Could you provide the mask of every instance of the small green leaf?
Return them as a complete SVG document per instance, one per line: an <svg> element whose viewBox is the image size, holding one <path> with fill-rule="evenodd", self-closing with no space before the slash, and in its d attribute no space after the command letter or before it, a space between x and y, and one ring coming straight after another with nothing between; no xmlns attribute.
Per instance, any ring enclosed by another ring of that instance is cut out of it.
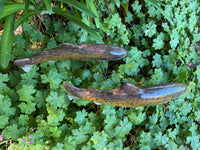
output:
<svg viewBox="0 0 200 150"><path fill-rule="evenodd" d="M5 115L1 115L0 118L1 122L0 120L0 129L4 129L7 124L8 126L8 123L9 117Z"/></svg>
<svg viewBox="0 0 200 150"><path fill-rule="evenodd" d="M153 56L153 59L155 60L152 61L153 67L160 67L161 66L163 62L162 63L161 55L157 53Z"/></svg>
<svg viewBox="0 0 200 150"><path fill-rule="evenodd" d="M17 91L20 97L21 102L22 101L31 102L34 98L32 95L34 94L36 90L34 89L33 85L23 85L23 87Z"/></svg>
<svg viewBox="0 0 200 150"><path fill-rule="evenodd" d="M59 74L55 68L52 68L47 75L45 74L41 75L42 83L50 83L50 88L53 89L57 89L58 88L60 83L62 82L62 78L60 74Z"/></svg>
<svg viewBox="0 0 200 150"><path fill-rule="evenodd" d="M16 139L22 137L23 134L24 136L26 129L25 127L19 128L18 127L15 123L14 125L8 126L3 130L2 135L8 139L18 140Z"/></svg>
<svg viewBox="0 0 200 150"><path fill-rule="evenodd" d="M93 146L91 146L95 149L100 149L98 150L105 148L105 147L108 142L107 137L108 135L103 132L94 132L92 137L91 138L92 143L93 141Z"/></svg>
<svg viewBox="0 0 200 150"><path fill-rule="evenodd" d="M76 116L74 120L76 122L80 125L84 124L87 120L86 118L85 118L88 114L84 108L82 111L78 111L76 112Z"/></svg>
<svg viewBox="0 0 200 150"><path fill-rule="evenodd" d="M31 40L35 42L41 41L43 38L42 33L37 31L33 31L35 32L31 33Z"/></svg>
<svg viewBox="0 0 200 150"><path fill-rule="evenodd" d="M129 119L132 124L137 125L141 124L145 119L146 117L146 113L138 112L140 113L132 112L128 115L128 117Z"/></svg>
<svg viewBox="0 0 200 150"><path fill-rule="evenodd" d="M117 124L119 123L119 119L117 119L116 115L110 115L112 116L108 115L107 115L105 120L104 121L106 124L104 128L106 132L107 131L114 129Z"/></svg>
<svg viewBox="0 0 200 150"><path fill-rule="evenodd" d="M36 107L35 109L36 104L32 102L28 101L27 103L23 102L20 102L22 103L18 105L21 110L22 113L30 114L36 110Z"/></svg>
<svg viewBox="0 0 200 150"><path fill-rule="evenodd" d="M120 138L124 138L126 134L128 134L130 131L132 127L132 126L131 122L129 122L127 117L125 117L123 121L120 121L120 126L118 126L115 128L115 132L116 136Z"/></svg>
<svg viewBox="0 0 200 150"><path fill-rule="evenodd" d="M47 103L48 102L53 106L61 107L61 106L65 104L65 99L64 95L59 96L57 92L55 92L51 91L50 94L46 99Z"/></svg>
<svg viewBox="0 0 200 150"><path fill-rule="evenodd" d="M0 115L5 115L9 117L15 114L15 110L17 110L13 107L11 107L12 103L11 105L11 100L8 96L4 96L0 94Z"/></svg>

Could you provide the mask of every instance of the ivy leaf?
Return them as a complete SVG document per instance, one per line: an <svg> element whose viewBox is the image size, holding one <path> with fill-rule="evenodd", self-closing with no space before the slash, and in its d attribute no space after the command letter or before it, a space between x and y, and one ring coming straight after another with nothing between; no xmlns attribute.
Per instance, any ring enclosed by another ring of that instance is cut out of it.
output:
<svg viewBox="0 0 200 150"><path fill-rule="evenodd" d="M31 39L33 42L37 42L42 40L43 38L42 33L37 31L33 31L35 32L31 33ZM29 30L29 32L30 32L30 31Z"/></svg>
<svg viewBox="0 0 200 150"><path fill-rule="evenodd" d="M75 43L76 39L74 35L70 32L65 32L57 34L58 40L60 43Z"/></svg>
<svg viewBox="0 0 200 150"><path fill-rule="evenodd" d="M33 26L25 22L25 24L24 22L22 26L23 28L23 32L27 37L33 32L29 32L33 30Z"/></svg>
<svg viewBox="0 0 200 150"><path fill-rule="evenodd" d="M107 138L107 134L106 134L103 132L99 133L101 132L94 132L93 135L90 140L93 142L93 146L91 146L95 149L103 149L105 147L108 142Z"/></svg>
<svg viewBox="0 0 200 150"><path fill-rule="evenodd" d="M65 30L62 22L57 22L57 21L52 25L54 26L54 30L59 33L63 33Z"/></svg>
<svg viewBox="0 0 200 150"><path fill-rule="evenodd" d="M79 86L82 82L81 78L77 77L78 78L74 79L74 84L77 86Z"/></svg>
<svg viewBox="0 0 200 150"><path fill-rule="evenodd" d="M186 139L186 144L187 144L191 143L190 144L193 149L198 149L200 147L200 143L199 142L200 136L199 135L196 135L192 136L188 136Z"/></svg>
<svg viewBox="0 0 200 150"><path fill-rule="evenodd" d="M4 129L6 125L8 125L9 124L8 119L9 121L9 117L5 115L1 115L0 118L1 122L0 120L0 129Z"/></svg>
<svg viewBox="0 0 200 150"><path fill-rule="evenodd" d="M86 79L90 80L92 76L91 72L89 72L91 71L87 69L83 69L81 72L81 76L80 76L82 80L86 80Z"/></svg>
<svg viewBox="0 0 200 150"><path fill-rule="evenodd" d="M103 105L103 109L102 114L107 115L105 116L112 115L116 115L116 113L115 106L109 105Z"/></svg>
<svg viewBox="0 0 200 150"><path fill-rule="evenodd" d="M6 84L2 82L7 82L9 79L7 74L4 74L0 73L0 91L2 91L2 89L6 87Z"/></svg>
<svg viewBox="0 0 200 150"><path fill-rule="evenodd" d="M59 121L63 121L63 119L65 116L65 114L63 110L61 109L59 109L55 106L51 106L47 105L47 110L49 114L47 118L48 122L48 125L54 126L58 126L60 124Z"/></svg>
<svg viewBox="0 0 200 150"><path fill-rule="evenodd" d="M18 117L19 123L19 124L23 126L27 126L29 118L29 116L27 115L22 114Z"/></svg>
<svg viewBox="0 0 200 150"><path fill-rule="evenodd" d="M24 49L25 47L26 40L22 38L24 37L22 35L18 34L16 38L16 43L15 41L17 49Z"/></svg>
<svg viewBox="0 0 200 150"><path fill-rule="evenodd" d="M5 115L9 117L15 114L16 109L10 106L13 105L11 103L11 99L7 96L1 95L0 93L0 115Z"/></svg>
<svg viewBox="0 0 200 150"><path fill-rule="evenodd" d="M63 149L64 145L63 143L57 143L56 146L53 147L52 150L59 150Z"/></svg>
<svg viewBox="0 0 200 150"><path fill-rule="evenodd" d="M34 102L36 102L38 108L45 107L46 106L45 99L46 95L45 92L44 92L37 90L35 97Z"/></svg>
<svg viewBox="0 0 200 150"><path fill-rule="evenodd" d="M66 72L66 68L68 71L71 67L71 60L61 60L63 61L58 61L56 62L56 66L59 68L60 72Z"/></svg>
<svg viewBox="0 0 200 150"><path fill-rule="evenodd" d="M145 36L147 36L151 38L154 34L155 35L157 30L156 29L157 25L156 25L155 21L153 21L151 20L147 25L143 25L143 29L145 32Z"/></svg>
<svg viewBox="0 0 200 150"><path fill-rule="evenodd" d="M174 63L172 63L176 61L176 57L177 57L175 53L171 53L168 55L164 55L163 58L163 66L168 69L171 70L174 68Z"/></svg>
<svg viewBox="0 0 200 150"><path fill-rule="evenodd" d="M30 114L36 110L35 106L36 104L32 102L28 101L27 103L22 102L22 103L18 105L20 108L22 113Z"/></svg>
<svg viewBox="0 0 200 150"><path fill-rule="evenodd" d="M16 71L14 71L13 74L12 73L9 77L9 82L11 87L16 87L17 83L21 80L20 75L21 75L20 72Z"/></svg>
<svg viewBox="0 0 200 150"><path fill-rule="evenodd" d="M18 140L16 139L22 137L25 133L26 129L24 128L26 127L18 128L16 124L15 124L11 126L8 126L3 130L2 135L8 139Z"/></svg>
<svg viewBox="0 0 200 150"><path fill-rule="evenodd" d="M118 150L122 150L120 149L128 150L129 148L128 149L124 148L122 147L124 147L122 139L116 139L118 140L113 140L115 141L111 142L107 145L109 149L115 150L113 149Z"/></svg>
<svg viewBox="0 0 200 150"><path fill-rule="evenodd" d="M82 127L82 126L78 129L76 129L72 130L72 135L73 133L75 140L76 138L76 143L79 144L81 144L85 142L89 139L89 135L83 133L80 128Z"/></svg>
<svg viewBox="0 0 200 150"><path fill-rule="evenodd" d="M39 77L39 73L36 72L39 70L39 66L38 68L35 64L32 69L30 71L23 74L21 76L22 79L21 84L23 85L27 84L25 85L33 85L35 87L37 82L39 81L35 80Z"/></svg>
<svg viewBox="0 0 200 150"><path fill-rule="evenodd" d="M141 142L140 147L144 145L145 145L147 149L150 149L149 145L150 146L155 144L153 141L152 137L151 132L147 132L149 133L142 131L142 133L140 135L140 144Z"/></svg>
<svg viewBox="0 0 200 150"><path fill-rule="evenodd" d="M141 11L142 7L142 5L139 5L139 1L134 1L134 2L131 6L134 12L135 11L138 15Z"/></svg>
<svg viewBox="0 0 200 150"><path fill-rule="evenodd" d="M163 48L164 47L164 43L162 39L161 39L158 35L156 39L153 39L153 47L156 49L154 50L159 50Z"/></svg>
<svg viewBox="0 0 200 150"><path fill-rule="evenodd" d="M62 81L62 77L57 71L55 68L52 68L47 75L45 74L41 75L42 83L50 83L50 88L52 89L56 89L60 86L59 85Z"/></svg>
<svg viewBox="0 0 200 150"><path fill-rule="evenodd" d="M62 131L57 127L50 127L49 130L50 131L52 136L55 138L61 137L60 136L60 135Z"/></svg>
<svg viewBox="0 0 200 150"><path fill-rule="evenodd" d="M101 88L99 89L103 90L108 89L112 89L114 87L115 83L112 79L109 79L105 80L105 81L101 83Z"/></svg>
<svg viewBox="0 0 200 150"><path fill-rule="evenodd" d="M164 72L163 71L160 67L159 69L155 69L155 73L151 76L152 78L150 82L152 84L157 84L166 83L167 81L167 77L168 77L166 73Z"/></svg>
<svg viewBox="0 0 200 150"><path fill-rule="evenodd" d="M123 121L120 121L120 126L118 126L115 128L115 132L116 136L120 138L124 138L126 134L128 134L130 131L132 127L132 126L131 122L129 122L127 117L125 117Z"/></svg>
<svg viewBox="0 0 200 150"><path fill-rule="evenodd" d="M76 139L75 141L73 136L66 136L65 139L66 137L66 141L64 146L66 147L64 148L68 150L75 149L77 148Z"/></svg>
<svg viewBox="0 0 200 150"><path fill-rule="evenodd" d="M49 49L53 48L58 47L58 46L55 39L51 38L49 42L47 44L47 49Z"/></svg>
<svg viewBox="0 0 200 150"><path fill-rule="evenodd" d="M80 125L84 124L87 120L86 118L85 118L88 114L84 108L82 111L80 111L76 112L76 116L74 120L74 121Z"/></svg>
<svg viewBox="0 0 200 150"><path fill-rule="evenodd" d="M182 82L180 81L184 82L182 81L187 81L188 79L188 74L189 68L185 66L182 66L178 67L178 71L177 69L178 72L176 74L176 80Z"/></svg>
<svg viewBox="0 0 200 150"><path fill-rule="evenodd" d="M154 140L157 145L157 146L161 146L166 144L169 140L169 138L166 134L162 135L164 133L161 132L159 132L155 134L155 139Z"/></svg>
<svg viewBox="0 0 200 150"><path fill-rule="evenodd" d="M132 124L137 125L141 124L146 118L146 113L138 112L140 113L132 112L128 115L128 117L129 119Z"/></svg>
<svg viewBox="0 0 200 150"><path fill-rule="evenodd" d="M150 123L154 125L155 124L157 123L158 119L158 114L156 113L157 114L152 114L150 117L149 115Z"/></svg>
<svg viewBox="0 0 200 150"><path fill-rule="evenodd" d="M137 76L137 73L141 70L139 68L139 64L137 63L132 59L127 58L127 59L129 63L127 63L124 65L120 65L119 70L120 73L123 74L125 73L130 76Z"/></svg>
<svg viewBox="0 0 200 150"><path fill-rule="evenodd" d="M111 115L107 115L105 120L104 121L106 124L104 128L106 132L107 131L114 129L115 126L119 123L119 119L116 119L118 118L114 115L109 116Z"/></svg>
<svg viewBox="0 0 200 150"><path fill-rule="evenodd" d="M125 21L128 23L131 23L129 22L133 21L133 15L132 14L128 12L127 15L127 17L125 17Z"/></svg>
<svg viewBox="0 0 200 150"><path fill-rule="evenodd" d="M33 85L23 85L22 88L17 91L20 97L20 100L23 101L29 102L33 100L34 98L32 95L34 94L36 90L34 89Z"/></svg>
<svg viewBox="0 0 200 150"><path fill-rule="evenodd" d="M161 56L160 54L156 53L153 57L154 60L152 61L153 67L160 67L162 65L162 61Z"/></svg>
<svg viewBox="0 0 200 150"><path fill-rule="evenodd" d="M79 106L85 106L89 104L90 103L92 103L90 101L79 98L75 98L73 101L73 103L75 103Z"/></svg>
<svg viewBox="0 0 200 150"><path fill-rule="evenodd" d="M46 99L47 103L48 102L53 106L61 107L61 106L65 104L65 99L64 95L58 96L58 93L56 92L51 91L50 94Z"/></svg>
<svg viewBox="0 0 200 150"><path fill-rule="evenodd" d="M170 44L172 49L175 49L179 42L179 39L180 37L177 31L175 30L177 29L173 29L171 34L170 35L171 41L170 39Z"/></svg>
<svg viewBox="0 0 200 150"><path fill-rule="evenodd" d="M187 103L186 101L185 104L184 102L180 108L179 107L180 113L178 114L185 116L187 116L188 112L189 114L192 109L192 103Z"/></svg>

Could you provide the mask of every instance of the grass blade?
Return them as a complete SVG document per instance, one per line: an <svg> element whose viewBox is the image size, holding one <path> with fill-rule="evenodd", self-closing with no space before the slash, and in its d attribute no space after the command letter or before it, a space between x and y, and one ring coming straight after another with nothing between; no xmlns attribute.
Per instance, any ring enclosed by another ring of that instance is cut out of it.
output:
<svg viewBox="0 0 200 150"><path fill-rule="evenodd" d="M79 20L74 16L70 14L69 14L64 11L60 9L56 8L53 7L53 12L55 12L55 13L64 17L70 20L81 27L83 29L87 32L93 36L94 36L95 39L99 41L99 40L102 41L101 37L97 34L98 33L93 30L88 26Z"/></svg>
<svg viewBox="0 0 200 150"><path fill-rule="evenodd" d="M2 12L3 11L5 3L5 0L1 0L0 3L0 16Z"/></svg>
<svg viewBox="0 0 200 150"><path fill-rule="evenodd" d="M49 0L44 0L44 4L45 3L48 14L52 14L52 10L51 1Z"/></svg>
<svg viewBox="0 0 200 150"><path fill-rule="evenodd" d="M37 13L34 11L30 12L29 12L20 17L15 23L14 26L14 30L21 24L29 17L34 15Z"/></svg>
<svg viewBox="0 0 200 150"><path fill-rule="evenodd" d="M87 5L90 9L96 16L96 18L94 19L97 26L97 27L101 25L99 18L99 15L94 2L93 0L86 0L86 3Z"/></svg>
<svg viewBox="0 0 200 150"><path fill-rule="evenodd" d="M56 0L67 4L68 4L76 8L82 12L83 12L90 16L91 17L95 18L96 17L94 13L93 13L83 4L75 0Z"/></svg>
<svg viewBox="0 0 200 150"><path fill-rule="evenodd" d="M2 35L0 51L0 64L3 69L6 69L8 66L10 59L12 47L14 36L14 25L12 21L13 21L15 15L12 14L6 17L4 26Z"/></svg>
<svg viewBox="0 0 200 150"><path fill-rule="evenodd" d="M5 17L12 14L17 12L21 10L24 10L25 8L25 3L16 3L14 4L6 5L4 8L3 12L0 14L0 20ZM34 10L34 8L31 4L29 7L29 10Z"/></svg>

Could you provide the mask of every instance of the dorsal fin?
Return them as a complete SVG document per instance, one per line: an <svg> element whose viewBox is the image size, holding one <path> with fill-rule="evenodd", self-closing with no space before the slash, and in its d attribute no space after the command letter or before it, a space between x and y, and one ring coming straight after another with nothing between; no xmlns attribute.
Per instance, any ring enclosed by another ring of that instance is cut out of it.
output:
<svg viewBox="0 0 200 150"><path fill-rule="evenodd" d="M120 90L124 91L122 92L131 93L139 93L141 90L141 88L137 87L134 85L127 82L125 82L125 84L124 82L120 88Z"/></svg>
<svg viewBox="0 0 200 150"><path fill-rule="evenodd" d="M63 43L61 46L61 48L66 49L73 49L78 48L76 49L81 49L81 46L68 43Z"/></svg>

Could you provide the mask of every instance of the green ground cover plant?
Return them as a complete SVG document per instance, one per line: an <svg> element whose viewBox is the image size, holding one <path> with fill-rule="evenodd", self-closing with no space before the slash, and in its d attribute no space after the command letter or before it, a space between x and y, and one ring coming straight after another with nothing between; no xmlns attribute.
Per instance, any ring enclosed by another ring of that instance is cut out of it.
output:
<svg viewBox="0 0 200 150"><path fill-rule="evenodd" d="M96 1L90 0L81 1L97 18L93 18L86 13L74 8L70 9L69 14L76 16L93 31L99 34L100 38L96 38L72 20L64 20L55 15L59 15L60 9L56 4L52 11L56 10L56 14L48 15L42 19L43 23L44 29L38 30L38 26L26 20L22 25L23 32L19 35L15 35L13 39L14 43L11 52L9 70L0 72L0 148L12 150L47 149L58 150L63 149L70 150L74 149L91 150L119 150L123 149L127 150L136 149L176 149L183 150L200 148L200 135L199 131L200 113L200 66L191 67L190 63L194 64L198 63L200 59L195 50L195 43L200 40L200 35L198 29L198 22L200 7L199 1L195 0L186 1L170 0L159 0L163 4L157 5L151 1L136 0L132 1L124 0L100 0ZM97 105L91 102L77 98L72 101L70 101L62 83L65 81L79 87L86 88L108 89L119 87L122 81L126 81L132 83L143 82L143 85L153 85L171 82L180 82L188 85L187 92L181 97L166 104L146 107L129 108L117 107L109 105ZM46 49L52 48L60 45L62 43L70 43L78 45L84 43L102 43L116 45L124 47L127 51L127 56L121 60L114 62L105 62L93 61L87 62L64 60L49 62L45 62L34 66L28 73L13 65L13 60L27 57L32 55L41 50L40 45L45 45ZM50 12L52 10L46 1L40 5ZM2 23L7 24L11 17L9 17Z"/></svg>

